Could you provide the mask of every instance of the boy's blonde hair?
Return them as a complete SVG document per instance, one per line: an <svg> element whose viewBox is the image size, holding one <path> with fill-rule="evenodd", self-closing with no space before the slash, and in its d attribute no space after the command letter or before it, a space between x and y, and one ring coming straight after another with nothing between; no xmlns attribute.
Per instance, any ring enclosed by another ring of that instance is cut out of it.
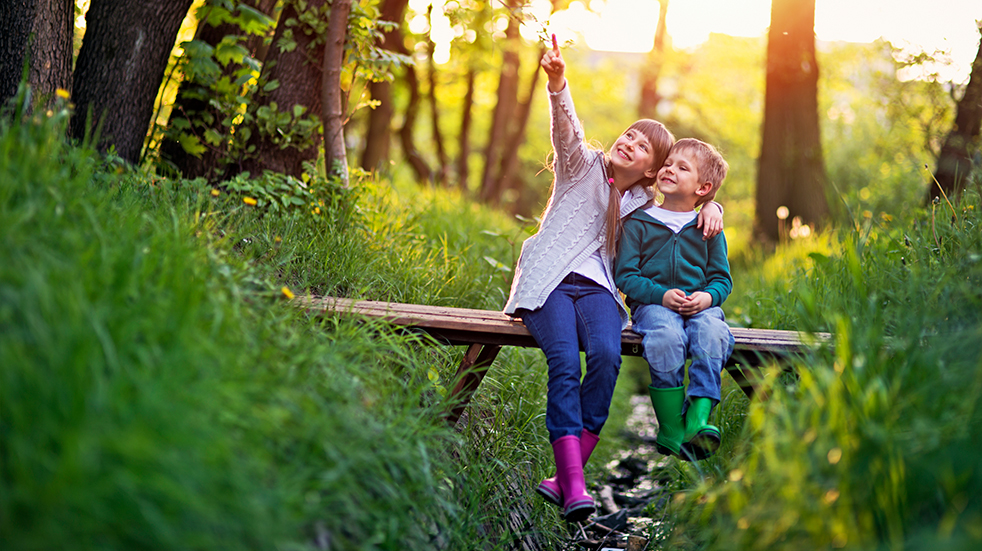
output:
<svg viewBox="0 0 982 551"><path fill-rule="evenodd" d="M709 144L693 138L684 138L675 142L672 148L672 152L679 151L691 154L695 159L700 183L707 182L712 184L712 191L698 199L695 205L697 207L713 200L728 172L728 164L716 148Z"/></svg>

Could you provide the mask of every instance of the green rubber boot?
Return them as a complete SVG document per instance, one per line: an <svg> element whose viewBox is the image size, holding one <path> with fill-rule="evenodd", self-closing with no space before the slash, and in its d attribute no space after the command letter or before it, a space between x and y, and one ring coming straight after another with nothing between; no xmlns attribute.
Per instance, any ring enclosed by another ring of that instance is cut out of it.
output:
<svg viewBox="0 0 982 551"><path fill-rule="evenodd" d="M712 399L698 397L691 399L685 418L685 431L681 448L681 457L692 461L705 459L712 456L720 447L722 434L720 429L707 423L713 406Z"/></svg>
<svg viewBox="0 0 982 551"><path fill-rule="evenodd" d="M649 385L649 394L659 425L658 434L656 440L657 451L664 455L681 456L680 452L684 434L684 429L681 412L685 397L684 387L661 389Z"/></svg>

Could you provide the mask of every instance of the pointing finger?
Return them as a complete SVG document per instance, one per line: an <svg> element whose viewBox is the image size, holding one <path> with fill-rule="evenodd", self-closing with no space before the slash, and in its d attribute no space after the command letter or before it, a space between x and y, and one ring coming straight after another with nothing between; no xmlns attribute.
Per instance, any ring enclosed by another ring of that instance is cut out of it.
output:
<svg viewBox="0 0 982 551"><path fill-rule="evenodd" d="M553 50L557 53L559 53L559 48L557 38L555 34L553 32L552 37L552 42Z"/></svg>

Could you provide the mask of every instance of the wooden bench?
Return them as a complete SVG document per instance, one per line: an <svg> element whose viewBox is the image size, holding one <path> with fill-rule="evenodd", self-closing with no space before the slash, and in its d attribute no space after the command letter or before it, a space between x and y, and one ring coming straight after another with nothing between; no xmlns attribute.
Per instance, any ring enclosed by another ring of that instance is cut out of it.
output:
<svg viewBox="0 0 982 551"><path fill-rule="evenodd" d="M298 304L312 314L356 316L384 321L394 326L424 332L440 343L448 345L465 345L467 349L455 377L456 384L450 395L452 407L447 415L448 422L456 423L496 357L502 346L538 347L520 319L513 318L499 311L494 311L348 299L344 298L307 296L294 299ZM727 362L726 369L747 395L752 398L760 392L761 367L775 362L784 363L792 357L829 340L828 334L807 335L792 331L738 328L730 328L735 338L734 353ZM643 338L629 328L622 332L622 354L628 356L641 356Z"/></svg>

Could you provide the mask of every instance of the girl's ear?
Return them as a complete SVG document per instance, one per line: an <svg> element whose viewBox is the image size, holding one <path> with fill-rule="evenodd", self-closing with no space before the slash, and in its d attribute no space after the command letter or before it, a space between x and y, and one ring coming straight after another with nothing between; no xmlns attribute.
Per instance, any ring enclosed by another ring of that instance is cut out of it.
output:
<svg viewBox="0 0 982 551"><path fill-rule="evenodd" d="M644 172L645 177L649 178L653 178L656 177L660 167L652 167Z"/></svg>

